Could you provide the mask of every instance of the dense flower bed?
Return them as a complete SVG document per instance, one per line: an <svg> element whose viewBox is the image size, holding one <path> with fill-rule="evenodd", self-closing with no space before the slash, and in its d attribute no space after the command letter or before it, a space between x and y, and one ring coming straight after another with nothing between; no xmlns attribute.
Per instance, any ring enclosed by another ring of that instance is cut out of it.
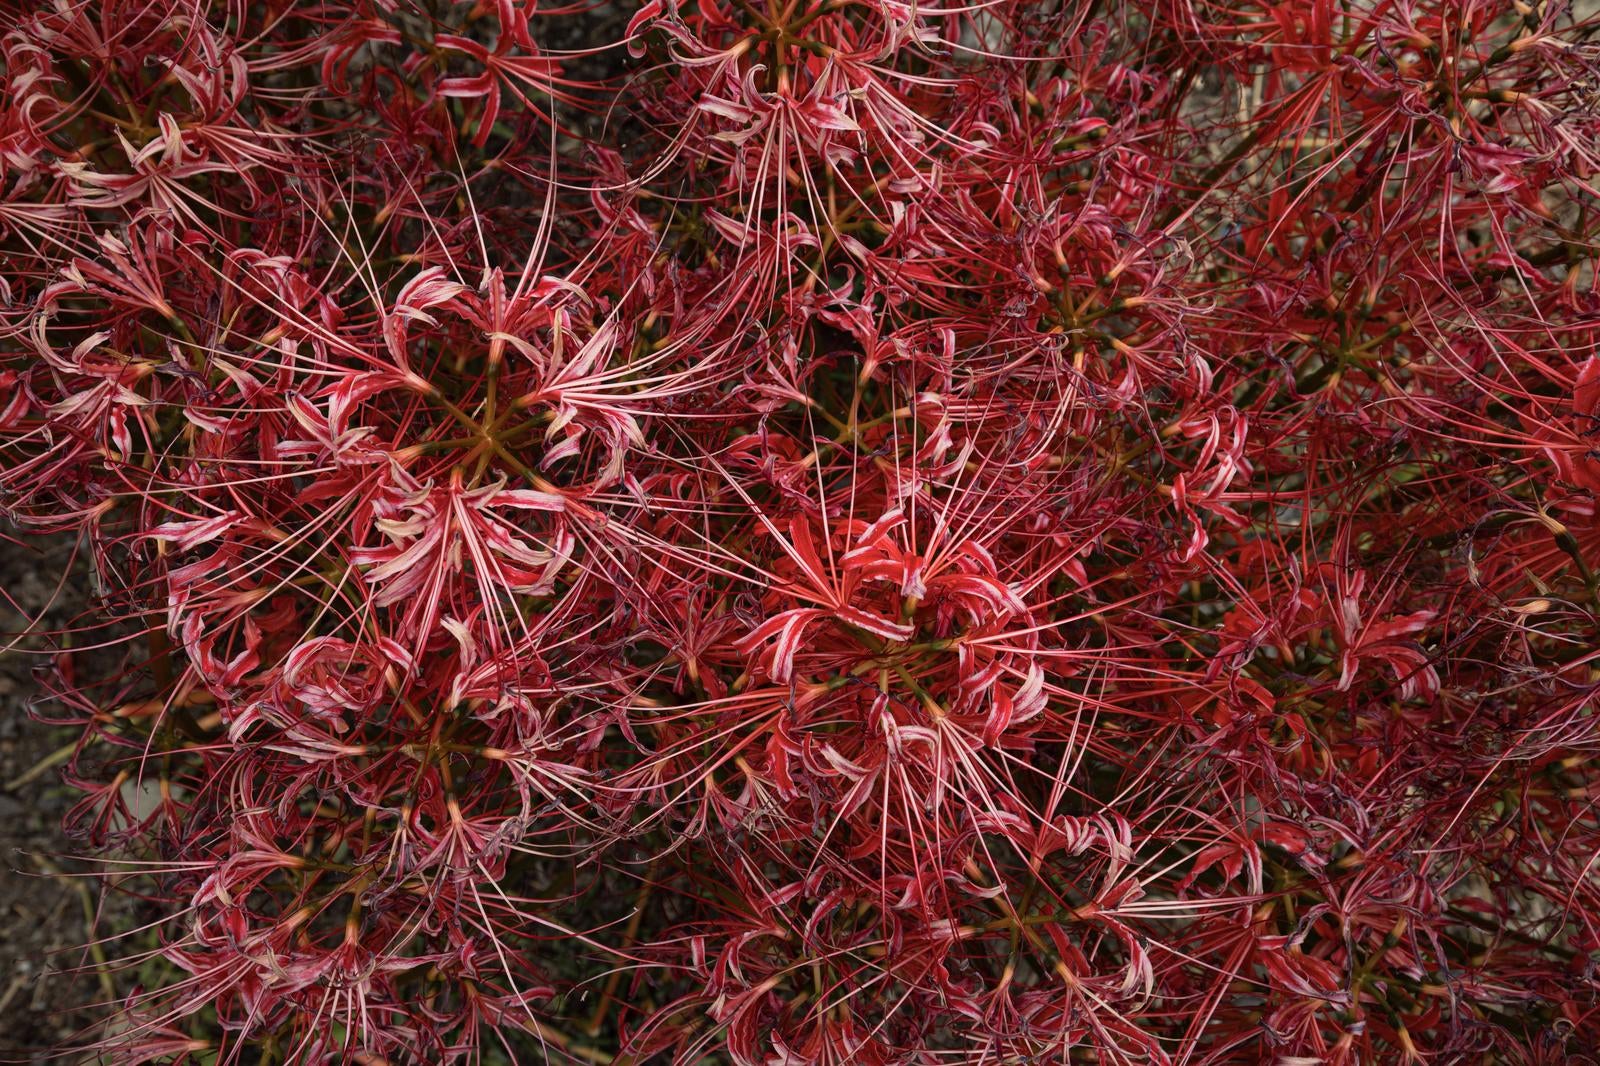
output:
<svg viewBox="0 0 1600 1066"><path fill-rule="evenodd" d="M0 208L0 506L24 531L81 530L104 592L86 632L119 642L123 668L95 677L60 655L45 715L81 726L72 827L121 888L154 901L164 921L121 938L127 999L91 1038L107 1062L442 1063L480 1060L763 1064L1581 1062L1598 1040L1600 685L1600 311L1595 270L1600 211L1600 21L1557 0L1013 1L923 6L891 0L721 0L543 8L522 0L3 0Z"/></svg>

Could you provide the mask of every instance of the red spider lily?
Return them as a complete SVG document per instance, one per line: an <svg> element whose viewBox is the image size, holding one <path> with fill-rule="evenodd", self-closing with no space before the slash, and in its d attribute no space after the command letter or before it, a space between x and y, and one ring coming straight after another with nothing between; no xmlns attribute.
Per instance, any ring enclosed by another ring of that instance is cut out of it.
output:
<svg viewBox="0 0 1600 1066"><path fill-rule="evenodd" d="M513 20L514 29L504 32L497 47L492 51L470 38L449 34L437 36L435 43L439 48L467 55L485 68L482 74L471 77L453 77L440 79L436 87L439 96L481 99L484 105L477 121L474 143L481 146L487 141L501 109L501 77L508 78L520 103L533 104L525 92L530 88L541 95L558 96L559 62L549 57L537 55L511 55L511 47L533 48L526 27L526 17Z"/></svg>
<svg viewBox="0 0 1600 1066"><path fill-rule="evenodd" d="M1363 658L1381 659L1396 673L1401 699L1431 697L1437 689L1438 679L1425 654L1414 642L1401 639L1423 631L1435 616L1435 612L1426 610L1382 621L1367 621L1372 605L1360 602L1365 583L1365 573L1344 574L1335 570L1333 579L1336 602L1329 605L1329 613L1339 634L1342 651L1338 687L1344 691L1353 683L1359 664Z"/></svg>
<svg viewBox="0 0 1600 1066"><path fill-rule="evenodd" d="M572 533L559 524L543 543L531 543L521 536L512 516L520 512L559 514L565 509L565 499L553 493L494 485L468 490L455 478L447 487L401 483L393 495L374 509L374 528L391 542L385 546L353 549L350 561L365 568L364 579L378 588L372 605L410 604L396 634L410 640L433 632L445 606L450 575L468 566L477 574L480 588L491 594L496 589L537 594L550 590L572 547Z"/></svg>
<svg viewBox="0 0 1600 1066"><path fill-rule="evenodd" d="M1592 357L1582 365L1573 386L1570 412L1571 422L1568 434L1554 439L1545 448L1561 479L1592 492L1600 491L1600 479L1597 475L1595 461L1591 454L1593 447L1587 443L1599 424L1594 422L1600 412L1600 359Z"/></svg>

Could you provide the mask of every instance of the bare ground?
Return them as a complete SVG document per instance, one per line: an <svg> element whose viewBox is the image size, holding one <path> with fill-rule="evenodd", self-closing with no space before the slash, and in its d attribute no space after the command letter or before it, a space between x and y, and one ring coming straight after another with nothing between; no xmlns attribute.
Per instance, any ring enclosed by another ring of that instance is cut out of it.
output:
<svg viewBox="0 0 1600 1066"><path fill-rule="evenodd" d="M74 563L73 538L22 536L0 541L0 633L0 667L0 1062L86 1061L85 1055L63 1050L82 1043L93 1015L84 1005L105 1001L112 974L99 972L83 945L126 921L127 906L114 900L109 913L101 909L98 881L64 874L84 867L71 858L75 847L63 832L63 818L75 799L61 779L61 764L76 733L41 722L30 714L40 690L35 674L71 638L58 635L82 614L90 597L85 573Z"/></svg>

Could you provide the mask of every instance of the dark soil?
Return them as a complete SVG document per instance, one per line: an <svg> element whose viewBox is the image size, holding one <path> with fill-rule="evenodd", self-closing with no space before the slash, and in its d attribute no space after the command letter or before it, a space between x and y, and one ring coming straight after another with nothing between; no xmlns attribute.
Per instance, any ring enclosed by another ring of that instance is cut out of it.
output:
<svg viewBox="0 0 1600 1066"><path fill-rule="evenodd" d="M30 536L9 531L17 540L0 540L0 647L0 691L0 1062L83 1062L91 1058L63 1050L83 1043L95 1016L85 1006L106 1000L106 986L83 947L93 936L109 933L127 908L114 901L109 912L101 910L98 880L63 876L85 867L71 858L74 848L63 831L63 818L75 799L60 777L64 748L78 734L37 720L29 712L41 690L34 674L71 638L60 634L82 615L90 596L85 568L74 563L73 538Z"/></svg>

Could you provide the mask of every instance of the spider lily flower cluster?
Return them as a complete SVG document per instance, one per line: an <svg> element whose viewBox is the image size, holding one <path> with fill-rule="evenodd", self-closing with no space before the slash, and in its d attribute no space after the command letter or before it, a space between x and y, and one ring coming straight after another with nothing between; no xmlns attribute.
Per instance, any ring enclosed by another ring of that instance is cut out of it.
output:
<svg viewBox="0 0 1600 1066"><path fill-rule="evenodd" d="M144 898L155 922L107 946L123 998L85 1039L106 1062L815 1064L1580 1062L1598 1040L1600 681L1600 302L1596 293L1600 16L1559 0L899 3L894 0L653 0L640 6L381 0L5 0L0 123L0 508L26 534L80 534L103 591L74 638L118 653L116 670L57 654L40 714L79 729L71 826L112 887Z"/></svg>

